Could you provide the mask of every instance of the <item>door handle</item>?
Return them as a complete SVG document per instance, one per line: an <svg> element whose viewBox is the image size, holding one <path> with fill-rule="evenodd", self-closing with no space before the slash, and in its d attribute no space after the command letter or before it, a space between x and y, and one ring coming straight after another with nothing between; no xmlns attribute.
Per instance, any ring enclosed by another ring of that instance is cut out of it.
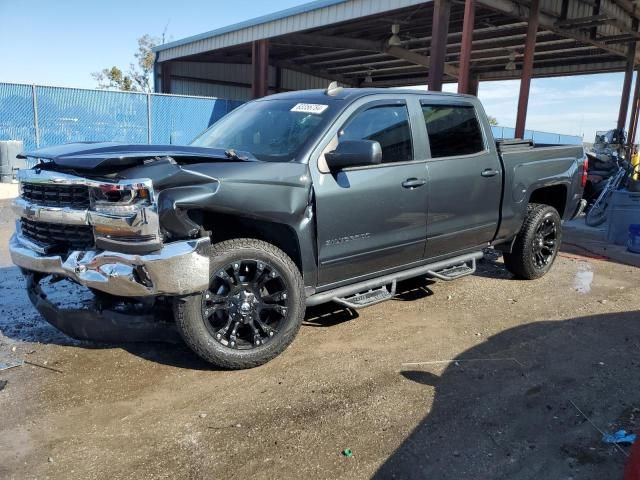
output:
<svg viewBox="0 0 640 480"><path fill-rule="evenodd" d="M498 170L490 169L492 168L487 168L481 172L481 176L486 178L491 177L493 177L499 174L500 173Z"/></svg>
<svg viewBox="0 0 640 480"><path fill-rule="evenodd" d="M426 184L426 179L422 178L408 178L408 179L401 183L404 188L413 189L422 186Z"/></svg>

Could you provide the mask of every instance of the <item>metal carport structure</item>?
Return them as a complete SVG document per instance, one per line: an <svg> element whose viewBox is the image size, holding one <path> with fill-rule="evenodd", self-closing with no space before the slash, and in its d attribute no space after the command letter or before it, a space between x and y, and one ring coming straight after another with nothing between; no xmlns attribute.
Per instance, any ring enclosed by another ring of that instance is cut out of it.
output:
<svg viewBox="0 0 640 480"><path fill-rule="evenodd" d="M530 80L536 78L624 71L618 129L626 126L633 73L640 60L636 47L639 39L640 3L627 0L319 0L301 6L156 47L156 90L165 93L202 94L244 100L280 91L325 87L329 79L349 86L399 86L427 84L431 90L441 90L443 82L458 82L459 92L476 94L479 81L521 79L516 136L522 136L525 126ZM636 89L629 130L636 132L640 81Z"/></svg>

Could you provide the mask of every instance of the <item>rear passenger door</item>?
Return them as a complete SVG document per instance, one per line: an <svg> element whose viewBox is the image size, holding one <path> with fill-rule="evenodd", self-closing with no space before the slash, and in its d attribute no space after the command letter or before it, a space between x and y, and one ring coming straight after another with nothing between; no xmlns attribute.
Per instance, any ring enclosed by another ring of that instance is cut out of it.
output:
<svg viewBox="0 0 640 480"><path fill-rule="evenodd" d="M484 245L493 240L498 226L502 189L502 168L494 146L487 143L489 125L480 121L476 105L470 100L453 98L441 101L428 99L421 99L422 117L429 141L430 157L428 164L429 185L428 194L427 242L425 256L430 259Z"/></svg>
<svg viewBox="0 0 640 480"><path fill-rule="evenodd" d="M361 98L345 111L318 146L320 153L315 164L318 169L312 169L316 202L319 268L319 282L321 286L335 286L382 273L422 260L426 241L426 144L423 133L413 129L421 120L418 108L410 108L402 94L396 98L383 95ZM329 171L324 161L324 154L335 149L341 141L361 139L375 140L380 143L382 150L382 164L347 168L340 171ZM420 137L420 142L415 141L416 132Z"/></svg>

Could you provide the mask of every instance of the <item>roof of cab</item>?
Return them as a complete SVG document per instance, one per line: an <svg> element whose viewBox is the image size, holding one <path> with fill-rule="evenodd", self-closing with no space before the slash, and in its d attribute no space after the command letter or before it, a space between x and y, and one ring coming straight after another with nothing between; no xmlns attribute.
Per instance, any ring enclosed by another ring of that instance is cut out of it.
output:
<svg viewBox="0 0 640 480"><path fill-rule="evenodd" d="M472 96L462 94L443 92L430 92L426 90L399 88L339 88L328 94L326 89L302 90L293 91L275 94L262 98L267 99L289 99L299 101L307 101L323 99L325 101L335 100L352 101L359 98L371 95L388 94L388 95L407 94L426 95L438 97L457 97L468 98Z"/></svg>

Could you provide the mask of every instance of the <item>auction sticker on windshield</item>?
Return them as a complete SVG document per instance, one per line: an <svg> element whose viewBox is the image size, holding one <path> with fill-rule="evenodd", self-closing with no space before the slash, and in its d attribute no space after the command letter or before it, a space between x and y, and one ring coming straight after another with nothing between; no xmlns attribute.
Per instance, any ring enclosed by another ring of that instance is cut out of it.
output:
<svg viewBox="0 0 640 480"><path fill-rule="evenodd" d="M328 105L320 104L316 104L298 103L290 110L293 112L299 112L315 114L320 114L324 112L328 107Z"/></svg>

